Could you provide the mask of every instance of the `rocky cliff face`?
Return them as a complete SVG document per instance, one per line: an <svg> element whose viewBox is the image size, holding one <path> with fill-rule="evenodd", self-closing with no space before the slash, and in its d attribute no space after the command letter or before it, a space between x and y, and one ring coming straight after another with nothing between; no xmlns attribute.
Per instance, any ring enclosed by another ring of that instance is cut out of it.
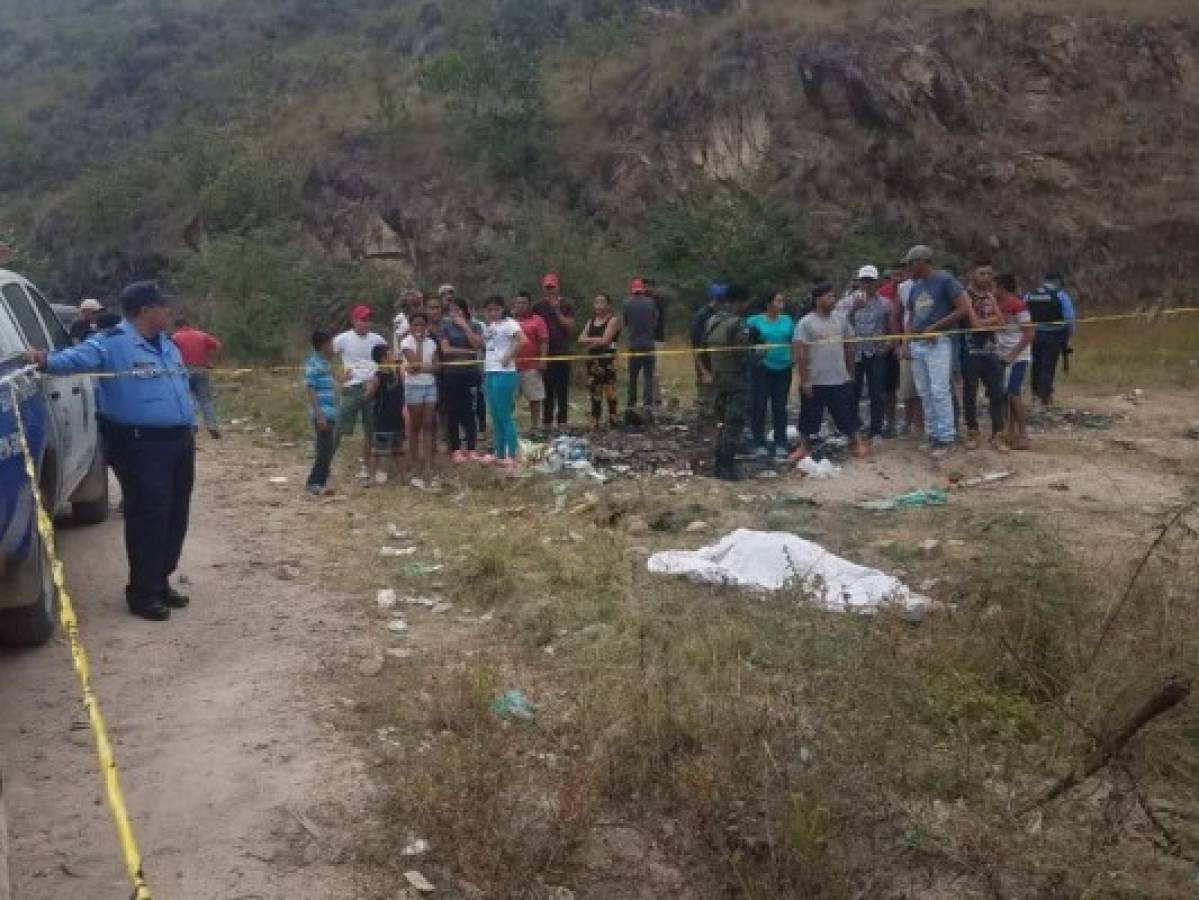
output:
<svg viewBox="0 0 1199 900"><path fill-rule="evenodd" d="M0 159L19 162L0 173L0 236L32 249L46 282L66 295L104 290L135 274L171 274L187 267L216 236L284 222L303 226L306 252L328 262L370 260L394 283L456 279L475 291L496 288L510 273L501 260L537 256L539 235L520 234L531 208L567 225L550 236L568 246L576 229L619 251L609 268L654 268L648 231L664 202L734 184L788 217L796 235L792 288L818 273L841 279L863 255L882 265L917 240L931 243L958 265L983 252L1030 281L1048 268L1064 269L1090 302L1128 304L1189 295L1199 244L1199 16L1131 22L1114 16L921 11L920 6L842 27L767 26L727 13L737 2L689 0L623 5L644 23L649 39L610 59L591 97L567 93L576 30L599 0L562 4L555 46L567 60L547 75L548 122L536 169L519 177L495 176L478 148L453 146L445 120L413 84L410 66L453 47L455 6L447 0L406 3L295 4L289 18L253 8L235 22L166 1L111 34L111 52L71 24L87 16L116 27L90 4L49 31L25 15L0 50L0 68L18 102L0 110ZM410 99L425 118L407 120L397 111L386 141L369 98L373 70L396 68L397 109ZM77 95L53 92L73 80L91 86ZM93 61L71 68L64 46Z"/></svg>
<svg viewBox="0 0 1199 900"><path fill-rule="evenodd" d="M983 252L1030 280L1048 268L1065 268L1085 295L1098 302L1133 303L1186 295L1199 257L1199 27L1193 22L1128 23L1117 19L1030 15L1015 19L971 12L947 16L926 14L883 20L849 34L817 36L731 28L687 58L664 61L678 75L662 78L663 60L649 57L607 86L597 108L608 138L583 156L565 160L576 211L600 217L614 229L633 228L661 198L721 179L768 191L773 202L793 206L811 227L812 268L819 268L848 236L868 233L897 252L919 239L962 261ZM395 258L415 270L484 266L491 246L509 230L520 201L502 185L470 173L409 171L396 178L350 140L314 170L307 186L309 224L331 253Z"/></svg>

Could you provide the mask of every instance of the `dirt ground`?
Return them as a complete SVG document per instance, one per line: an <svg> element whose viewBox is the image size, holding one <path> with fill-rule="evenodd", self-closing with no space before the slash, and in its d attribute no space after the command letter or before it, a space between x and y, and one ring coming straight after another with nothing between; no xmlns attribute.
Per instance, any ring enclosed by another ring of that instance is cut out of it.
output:
<svg viewBox="0 0 1199 900"><path fill-rule="evenodd" d="M194 605L161 625L128 617L123 605L124 564L119 517L96 529L61 528L60 540L100 700L114 739L122 779L155 896L177 900L377 896L377 879L357 857L358 842L372 821L372 768L401 752L366 739L346 722L361 701L357 690L380 652L376 616L354 575L376 553L377 535L360 544L363 558L329 561L308 552L314 534L331 527L361 528L352 502L362 489L350 487L348 501L315 504L299 492L306 464L300 450L237 433L221 443L203 442L200 477L183 571ZM1199 474L1199 443L1182 436L1197 409L1182 391L1143 398L1089 397L1066 402L1119 416L1109 430L1061 429L1035 437L1036 450L1028 454L960 453L936 471L910 441L887 445L872 461L847 464L843 477L827 482L756 478L731 486L686 478L664 485L741 512L782 491L802 493L826 508L950 482L990 471L1014 469L1018 474L998 485L958 491L954 503L1026 505L1080 535L1079 553L1146 537ZM5 761L16 897L124 897L126 885L67 648L60 639L41 651L0 657L0 745ZM444 628L407 637L415 665L438 644L467 643L479 623L447 618ZM433 613L412 610L417 630ZM628 482L618 481L600 491L629 491ZM372 505L394 487L374 490ZM686 537L695 546L711 538Z"/></svg>
<svg viewBox="0 0 1199 900"><path fill-rule="evenodd" d="M162 625L129 617L123 606L124 563L120 516L97 528L60 528L60 539L70 588L76 600L99 699L114 741L120 773L154 897L192 900L355 896L342 823L355 820L362 773L352 745L319 719L318 682L324 652L345 636L337 598L280 578L281 551L261 536L258 515L266 501L245 486L245 460L235 446L208 444L201 453L200 477L183 571L194 604ZM41 650L0 657L0 746L5 762L14 892L20 898L124 897L128 891L68 650L61 638Z"/></svg>

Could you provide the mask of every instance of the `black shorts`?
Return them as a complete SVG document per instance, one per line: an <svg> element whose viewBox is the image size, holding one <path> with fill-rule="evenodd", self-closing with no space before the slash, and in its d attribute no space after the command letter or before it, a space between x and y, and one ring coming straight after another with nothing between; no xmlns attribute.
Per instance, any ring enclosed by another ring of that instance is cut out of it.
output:
<svg viewBox="0 0 1199 900"><path fill-rule="evenodd" d="M373 432L372 452L377 455L385 455L397 452L402 449L404 441L404 431Z"/></svg>
<svg viewBox="0 0 1199 900"><path fill-rule="evenodd" d="M802 437L806 439L814 438L820 433L826 408L839 431L845 436L851 438L858 433L861 427L857 409L854 403L852 382L838 385L822 385L814 386L812 396L802 395L799 419L799 430Z"/></svg>

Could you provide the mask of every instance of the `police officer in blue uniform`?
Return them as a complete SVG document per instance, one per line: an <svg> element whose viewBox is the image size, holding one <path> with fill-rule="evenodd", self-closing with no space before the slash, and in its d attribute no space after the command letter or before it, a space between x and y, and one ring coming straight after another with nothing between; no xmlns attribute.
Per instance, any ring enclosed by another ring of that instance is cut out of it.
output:
<svg viewBox="0 0 1199 900"><path fill-rule="evenodd" d="M123 492L126 548L130 573L126 597L131 613L153 621L167 620L172 610L188 606L189 599L171 587L168 578L177 568L187 530L195 467L194 415L187 372L178 348L166 332L173 318L157 285L149 280L130 283L119 295L125 319L73 348L57 352L29 351L28 360L52 375L91 373L114 375L98 380L98 415L107 457L117 476Z"/></svg>

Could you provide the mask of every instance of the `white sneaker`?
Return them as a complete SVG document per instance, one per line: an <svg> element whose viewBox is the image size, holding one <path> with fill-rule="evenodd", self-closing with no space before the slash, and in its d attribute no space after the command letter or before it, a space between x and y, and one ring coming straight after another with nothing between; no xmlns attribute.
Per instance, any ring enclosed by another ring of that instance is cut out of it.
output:
<svg viewBox="0 0 1199 900"><path fill-rule="evenodd" d="M383 485L387 483L388 479L387 472L379 471L375 473L374 479L375 483L379 485Z"/></svg>
<svg viewBox="0 0 1199 900"><path fill-rule="evenodd" d="M370 481L370 473L366 467L361 467L357 475L357 479L364 481Z"/></svg>

